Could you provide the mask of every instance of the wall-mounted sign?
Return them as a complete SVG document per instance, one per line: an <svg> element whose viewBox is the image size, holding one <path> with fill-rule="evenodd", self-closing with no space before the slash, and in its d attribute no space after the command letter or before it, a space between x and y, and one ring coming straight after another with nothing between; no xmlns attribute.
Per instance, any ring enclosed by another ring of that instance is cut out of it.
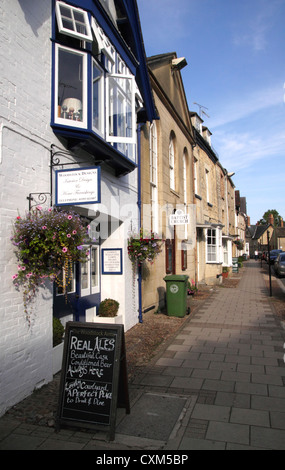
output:
<svg viewBox="0 0 285 470"><path fill-rule="evenodd" d="M102 274L122 274L123 270L122 265L122 249L120 248L115 249L109 248L107 249L102 249Z"/></svg>
<svg viewBox="0 0 285 470"><path fill-rule="evenodd" d="M101 202L100 185L100 167L90 167L88 168L80 168L74 169L56 170L56 205L92 204Z"/></svg>
<svg viewBox="0 0 285 470"><path fill-rule="evenodd" d="M128 415L130 411L127 377L126 356L123 325L115 325L73 322L67 322L64 346L63 362L61 375L57 420L58 431L61 425L76 426L85 428L108 429L110 434L110 440L114 440L117 407L124 407Z"/></svg>
<svg viewBox="0 0 285 470"><path fill-rule="evenodd" d="M185 213L181 210L178 210L174 213L176 214L171 214L169 217L169 221L170 225L184 225L189 224L190 220L189 214Z"/></svg>

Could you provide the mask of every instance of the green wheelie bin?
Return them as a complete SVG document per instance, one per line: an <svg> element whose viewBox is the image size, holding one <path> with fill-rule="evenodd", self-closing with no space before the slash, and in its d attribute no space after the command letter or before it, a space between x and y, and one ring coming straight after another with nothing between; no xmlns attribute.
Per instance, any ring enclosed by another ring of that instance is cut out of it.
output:
<svg viewBox="0 0 285 470"><path fill-rule="evenodd" d="M184 317L186 313L187 307L187 285L189 277L188 275L169 275L164 278L166 285L166 295L167 313L169 316Z"/></svg>

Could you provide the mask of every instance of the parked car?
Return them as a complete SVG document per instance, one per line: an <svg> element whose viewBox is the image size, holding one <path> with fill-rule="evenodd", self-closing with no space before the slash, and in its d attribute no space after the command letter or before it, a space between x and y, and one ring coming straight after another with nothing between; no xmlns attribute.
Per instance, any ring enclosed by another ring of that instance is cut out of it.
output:
<svg viewBox="0 0 285 470"><path fill-rule="evenodd" d="M274 269L277 276L285 276L285 252L282 252L278 254L277 258L274 263Z"/></svg>
<svg viewBox="0 0 285 470"><path fill-rule="evenodd" d="M269 256L269 260L270 264L274 264L275 261L279 253L282 253L282 250L280 249L273 249L275 250L271 250Z"/></svg>

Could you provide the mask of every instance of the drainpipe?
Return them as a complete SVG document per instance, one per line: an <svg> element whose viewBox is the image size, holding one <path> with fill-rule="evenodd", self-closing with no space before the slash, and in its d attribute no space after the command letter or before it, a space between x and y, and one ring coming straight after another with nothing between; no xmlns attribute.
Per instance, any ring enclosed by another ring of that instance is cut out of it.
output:
<svg viewBox="0 0 285 470"><path fill-rule="evenodd" d="M137 151L138 159L138 203L137 201L138 207L139 232L140 232L141 226L141 203L142 205L141 196L141 129L143 124L139 123L137 127L137 145L138 153ZM143 323L142 314L142 267L138 265L138 294L139 306L138 317L139 323Z"/></svg>

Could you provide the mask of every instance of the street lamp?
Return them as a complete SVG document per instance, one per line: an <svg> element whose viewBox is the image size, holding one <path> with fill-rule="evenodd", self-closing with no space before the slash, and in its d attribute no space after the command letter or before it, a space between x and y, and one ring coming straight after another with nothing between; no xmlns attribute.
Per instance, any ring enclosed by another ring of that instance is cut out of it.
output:
<svg viewBox="0 0 285 470"><path fill-rule="evenodd" d="M271 272L270 255L270 249L269 238L270 234L268 229L267 234L268 250L268 254L269 270L269 278L270 294L270 298L272 295L272 291L271 276Z"/></svg>

